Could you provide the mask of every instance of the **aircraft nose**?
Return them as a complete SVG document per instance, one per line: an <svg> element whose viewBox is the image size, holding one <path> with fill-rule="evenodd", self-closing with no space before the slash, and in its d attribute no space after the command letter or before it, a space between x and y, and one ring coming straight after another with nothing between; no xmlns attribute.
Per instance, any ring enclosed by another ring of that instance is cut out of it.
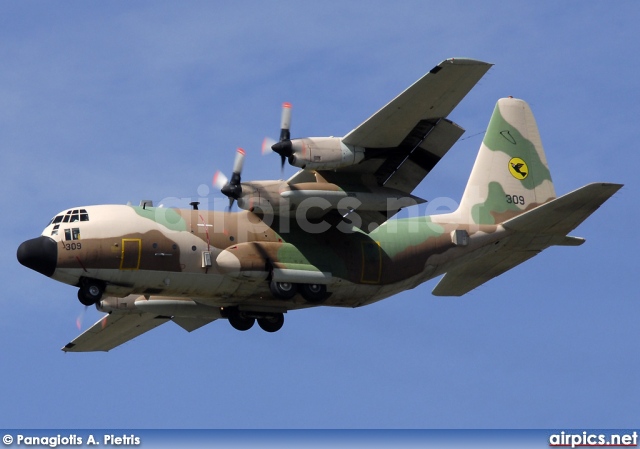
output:
<svg viewBox="0 0 640 449"><path fill-rule="evenodd" d="M23 265L46 276L52 276L56 268L58 251L57 244L52 238L41 236L36 238L25 241L19 247L17 251L17 257L19 262Z"/></svg>

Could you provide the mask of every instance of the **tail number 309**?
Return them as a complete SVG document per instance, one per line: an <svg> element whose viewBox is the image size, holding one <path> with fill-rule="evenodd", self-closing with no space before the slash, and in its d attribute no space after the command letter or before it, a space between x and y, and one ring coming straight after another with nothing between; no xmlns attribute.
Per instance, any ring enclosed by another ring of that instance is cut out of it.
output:
<svg viewBox="0 0 640 449"><path fill-rule="evenodd" d="M521 205L525 205L525 200L523 196L513 195L506 194L506 202L509 204Z"/></svg>

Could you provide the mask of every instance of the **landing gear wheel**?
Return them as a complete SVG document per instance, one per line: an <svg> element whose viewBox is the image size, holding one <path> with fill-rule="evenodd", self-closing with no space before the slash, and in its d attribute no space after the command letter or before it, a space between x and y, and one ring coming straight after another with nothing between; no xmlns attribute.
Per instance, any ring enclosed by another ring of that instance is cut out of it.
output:
<svg viewBox="0 0 640 449"><path fill-rule="evenodd" d="M270 283L270 288L271 292L276 298L281 299L290 299L294 297L297 292L297 288L296 284L291 283L287 282L277 282L273 280Z"/></svg>
<svg viewBox="0 0 640 449"><path fill-rule="evenodd" d="M83 282L78 292L78 299L83 305L88 306L95 304L103 297L104 287L97 281L85 280L87 281Z"/></svg>
<svg viewBox="0 0 640 449"><path fill-rule="evenodd" d="M258 324L264 331L272 333L277 331L281 329L284 323L284 316L281 312L277 314L257 319Z"/></svg>
<svg viewBox="0 0 640 449"><path fill-rule="evenodd" d="M235 311L228 316L229 322L234 329L241 331L247 331L253 326L255 322L255 318L247 316L237 311Z"/></svg>
<svg viewBox="0 0 640 449"><path fill-rule="evenodd" d="M82 289L79 289L77 295L78 299L80 303L86 306L90 306L96 303L95 302L95 301L86 297Z"/></svg>
<svg viewBox="0 0 640 449"><path fill-rule="evenodd" d="M308 302L313 303L319 303L325 300L327 296L327 292L326 285L320 284L302 284L300 287L300 293Z"/></svg>

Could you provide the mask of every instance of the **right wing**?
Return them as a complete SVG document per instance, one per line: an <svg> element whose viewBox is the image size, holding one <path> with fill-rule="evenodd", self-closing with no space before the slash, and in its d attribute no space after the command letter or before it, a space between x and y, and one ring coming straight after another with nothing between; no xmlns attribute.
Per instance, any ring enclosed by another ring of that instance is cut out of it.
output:
<svg viewBox="0 0 640 449"><path fill-rule="evenodd" d="M429 173L465 131L447 118L452 111L489 69L493 64L475 60L455 58L443 61L402 93L344 137L342 141L347 144L365 148L365 159L358 164L333 170L319 171L320 175L327 181L347 190L385 187L409 195ZM398 209L391 210L367 211L361 219L364 225L360 228L367 232L397 213Z"/></svg>
<svg viewBox="0 0 640 449"><path fill-rule="evenodd" d="M476 60L460 58L453 58L441 62L420 79L343 138L343 143L368 148L389 148L398 147L401 143L416 127L421 121L436 120L447 117L457 105L475 85L484 74L488 71L492 64Z"/></svg>

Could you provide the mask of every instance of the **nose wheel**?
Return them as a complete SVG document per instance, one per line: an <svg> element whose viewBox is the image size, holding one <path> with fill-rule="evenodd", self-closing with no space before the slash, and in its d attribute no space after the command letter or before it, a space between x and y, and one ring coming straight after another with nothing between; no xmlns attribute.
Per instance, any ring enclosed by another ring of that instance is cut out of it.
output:
<svg viewBox="0 0 640 449"><path fill-rule="evenodd" d="M83 305L88 306L95 304L102 298L104 290L104 285L101 281L91 280L86 279L81 283L81 287L78 291L78 299Z"/></svg>

